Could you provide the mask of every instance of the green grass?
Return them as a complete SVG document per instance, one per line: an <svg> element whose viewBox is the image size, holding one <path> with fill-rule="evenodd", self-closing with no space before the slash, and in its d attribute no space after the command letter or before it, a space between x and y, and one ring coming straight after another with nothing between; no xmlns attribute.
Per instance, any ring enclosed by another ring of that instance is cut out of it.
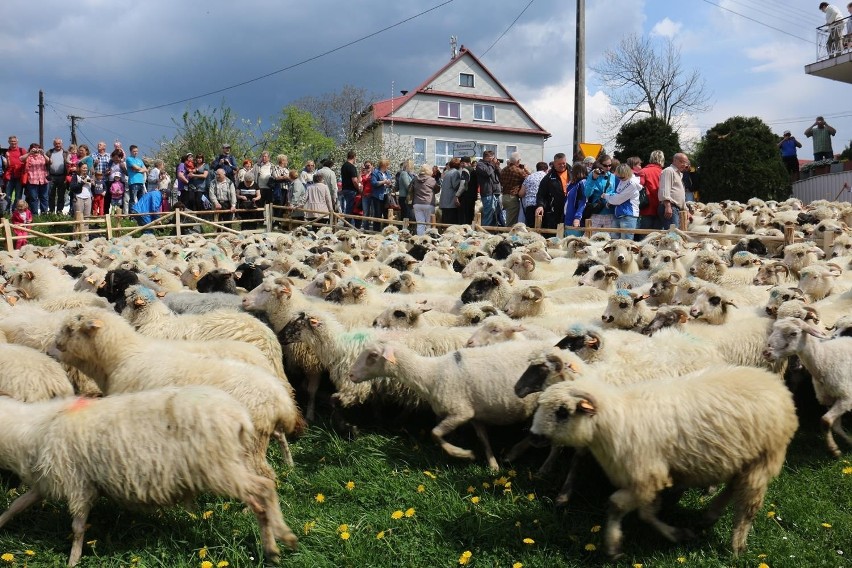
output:
<svg viewBox="0 0 852 568"><path fill-rule="evenodd" d="M427 437L428 420L411 424L413 434L367 432L352 442L342 439L323 423L312 427L293 446L296 469L283 470L277 448L270 449L270 458L279 472L279 492L285 518L301 540L298 552L283 551L282 565L297 567L458 567L461 553L471 551L469 566L508 567L519 561L526 567L579 566L695 566L716 567L849 566L852 553L852 474L844 474L852 459L834 460L827 456L815 413L808 414L790 449L784 472L772 485L750 536L748 551L737 560L730 555L731 514L724 515L717 526L687 543L673 546L631 514L625 521L625 558L610 564L602 551L602 533L592 529L605 524L606 499L611 490L594 464L587 464L569 508L558 511L552 503L567 462L560 463L560 473L544 481L532 475L545 456L540 450L495 476L479 463L464 463L446 457ZM194 512L180 507L159 511L126 511L102 500L92 513L81 567L200 567L202 547L214 566L224 559L233 567L262 566L256 523L240 503L208 497L199 498ZM0 553L14 553L14 566L64 566L70 547L70 518L63 504L50 502L26 512L0 530ZM693 490L681 501L681 508L664 515L687 526L708 498ZM457 442L479 448L471 432L460 432ZM13 498L6 482L0 504L6 508ZM411 509L414 515L393 520L392 513ZM494 480L502 477L512 483L509 491ZM348 525L349 540L341 539L341 524Z"/></svg>

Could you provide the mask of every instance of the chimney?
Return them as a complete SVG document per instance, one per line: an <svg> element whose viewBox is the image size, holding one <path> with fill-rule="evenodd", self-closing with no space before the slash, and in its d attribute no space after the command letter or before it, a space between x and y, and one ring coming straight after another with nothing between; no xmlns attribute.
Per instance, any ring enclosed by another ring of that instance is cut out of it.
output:
<svg viewBox="0 0 852 568"><path fill-rule="evenodd" d="M456 58L458 53L457 44L457 37L453 35L450 39L451 49L451 59L455 59Z"/></svg>
<svg viewBox="0 0 852 568"><path fill-rule="evenodd" d="M401 90L400 92L402 96L408 95L406 94L410 91L406 90Z"/></svg>

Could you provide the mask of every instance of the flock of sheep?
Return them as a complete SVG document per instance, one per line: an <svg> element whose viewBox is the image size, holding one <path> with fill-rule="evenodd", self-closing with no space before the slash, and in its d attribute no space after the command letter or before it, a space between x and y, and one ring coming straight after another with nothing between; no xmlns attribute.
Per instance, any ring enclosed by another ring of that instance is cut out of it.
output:
<svg viewBox="0 0 852 568"><path fill-rule="evenodd" d="M840 420L852 407L852 208L849 204L751 201L695 204L690 232L660 231L636 243L605 234L548 240L520 225L497 237L462 225L416 237L390 226L379 236L329 228L280 234L121 238L1 253L0 352L0 468L16 473L29 489L0 516L0 527L43 498L64 500L72 515L71 567L80 560L88 513L100 495L126 505L168 506L207 492L242 500L258 519L264 554L273 562L280 556L276 540L294 548L297 540L282 517L267 451L271 437L280 445L285 464L294 466L287 440L315 419L323 376L330 378L333 423L346 435L357 431L352 410L368 406L430 409L438 418L431 436L452 458L475 459L473 450L459 446L450 434L464 424L472 425L490 469L500 469L486 429L491 425L512 425L529 433L501 457L512 462L531 446L552 445L541 474L552 470L563 446L577 449L556 503L567 503L585 455L593 456L614 486L605 536L606 551L615 558L622 550L621 519L632 510L672 542L691 536L691 530L666 524L659 516L662 494L723 485L702 519L710 527L731 502L734 510L733 552L741 553L770 481L779 474L799 420L783 376L789 364L809 371L818 401L829 409L822 419L829 452L840 455L835 435L852 444ZM781 229L792 224L801 242L783 246ZM829 252L812 242L827 231L837 235ZM305 418L296 403L291 378L298 383Z"/></svg>

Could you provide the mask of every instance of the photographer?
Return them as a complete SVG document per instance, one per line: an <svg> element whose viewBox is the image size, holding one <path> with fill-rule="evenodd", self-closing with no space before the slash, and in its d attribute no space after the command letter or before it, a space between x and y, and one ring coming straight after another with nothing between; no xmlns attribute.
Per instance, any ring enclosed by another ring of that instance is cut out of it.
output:
<svg viewBox="0 0 852 568"><path fill-rule="evenodd" d="M74 213L82 212L84 216L91 216L93 191L92 190L93 180L89 172L87 164L81 163L78 167L78 172L72 175L71 181L69 187L72 198L73 209Z"/></svg>
<svg viewBox="0 0 852 568"><path fill-rule="evenodd" d="M25 197L25 185L22 180L24 169L22 158L28 153L19 146L17 137L13 135L8 138L9 147L3 154L5 158L3 178L5 186L5 190L9 199L14 203Z"/></svg>
<svg viewBox="0 0 852 568"><path fill-rule="evenodd" d="M827 124L823 116L818 116L812 126L805 130L806 137L813 137L813 143L814 161L826 160L832 160L834 156L832 145L831 137L836 134L836 129Z"/></svg>
<svg viewBox="0 0 852 568"><path fill-rule="evenodd" d="M788 172L793 173L799 171L799 166L797 154L797 148L801 148L803 145L794 138L789 130L783 133L783 138L779 141L778 146L781 151L782 160Z"/></svg>
<svg viewBox="0 0 852 568"><path fill-rule="evenodd" d="M583 220L590 219L593 227L612 227L614 222L613 209L608 206L603 196L614 193L617 185L617 180L614 174L610 171L612 167L612 158L607 155L602 155L588 175L584 189L584 194L586 198L586 204L583 215Z"/></svg>
<svg viewBox="0 0 852 568"><path fill-rule="evenodd" d="M520 210L521 187L524 180L531 173L521 164L520 153L515 152L510 156L508 165L501 170L500 177L501 185L503 190L502 197L502 207L506 212L506 225L511 226L518 222Z"/></svg>
<svg viewBox="0 0 852 568"><path fill-rule="evenodd" d="M49 212L48 193L48 160L39 144L33 142L29 147L29 151L21 157L24 169L23 177L26 181L26 187L27 201L31 211L34 216Z"/></svg>

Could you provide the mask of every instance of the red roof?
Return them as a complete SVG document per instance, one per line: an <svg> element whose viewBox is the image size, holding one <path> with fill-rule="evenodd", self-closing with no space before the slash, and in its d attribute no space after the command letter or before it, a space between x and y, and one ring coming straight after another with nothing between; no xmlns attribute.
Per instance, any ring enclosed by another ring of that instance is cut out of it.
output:
<svg viewBox="0 0 852 568"><path fill-rule="evenodd" d="M479 59L466 48L462 46L456 58L452 59L414 90L401 97L383 100L373 103L372 108L374 121L381 122L405 104L416 94L459 97L498 102L502 101L515 104L530 120L536 126L538 130L479 125L474 125L463 123L436 121L417 119L393 117L394 122L401 122L433 124L455 128L475 128L484 130L522 132L540 134L546 137L550 137L550 133L545 130L517 101L502 84ZM459 59L465 55L470 56L496 84L506 93L508 98L488 97L482 97L460 93L427 90L434 80Z"/></svg>

